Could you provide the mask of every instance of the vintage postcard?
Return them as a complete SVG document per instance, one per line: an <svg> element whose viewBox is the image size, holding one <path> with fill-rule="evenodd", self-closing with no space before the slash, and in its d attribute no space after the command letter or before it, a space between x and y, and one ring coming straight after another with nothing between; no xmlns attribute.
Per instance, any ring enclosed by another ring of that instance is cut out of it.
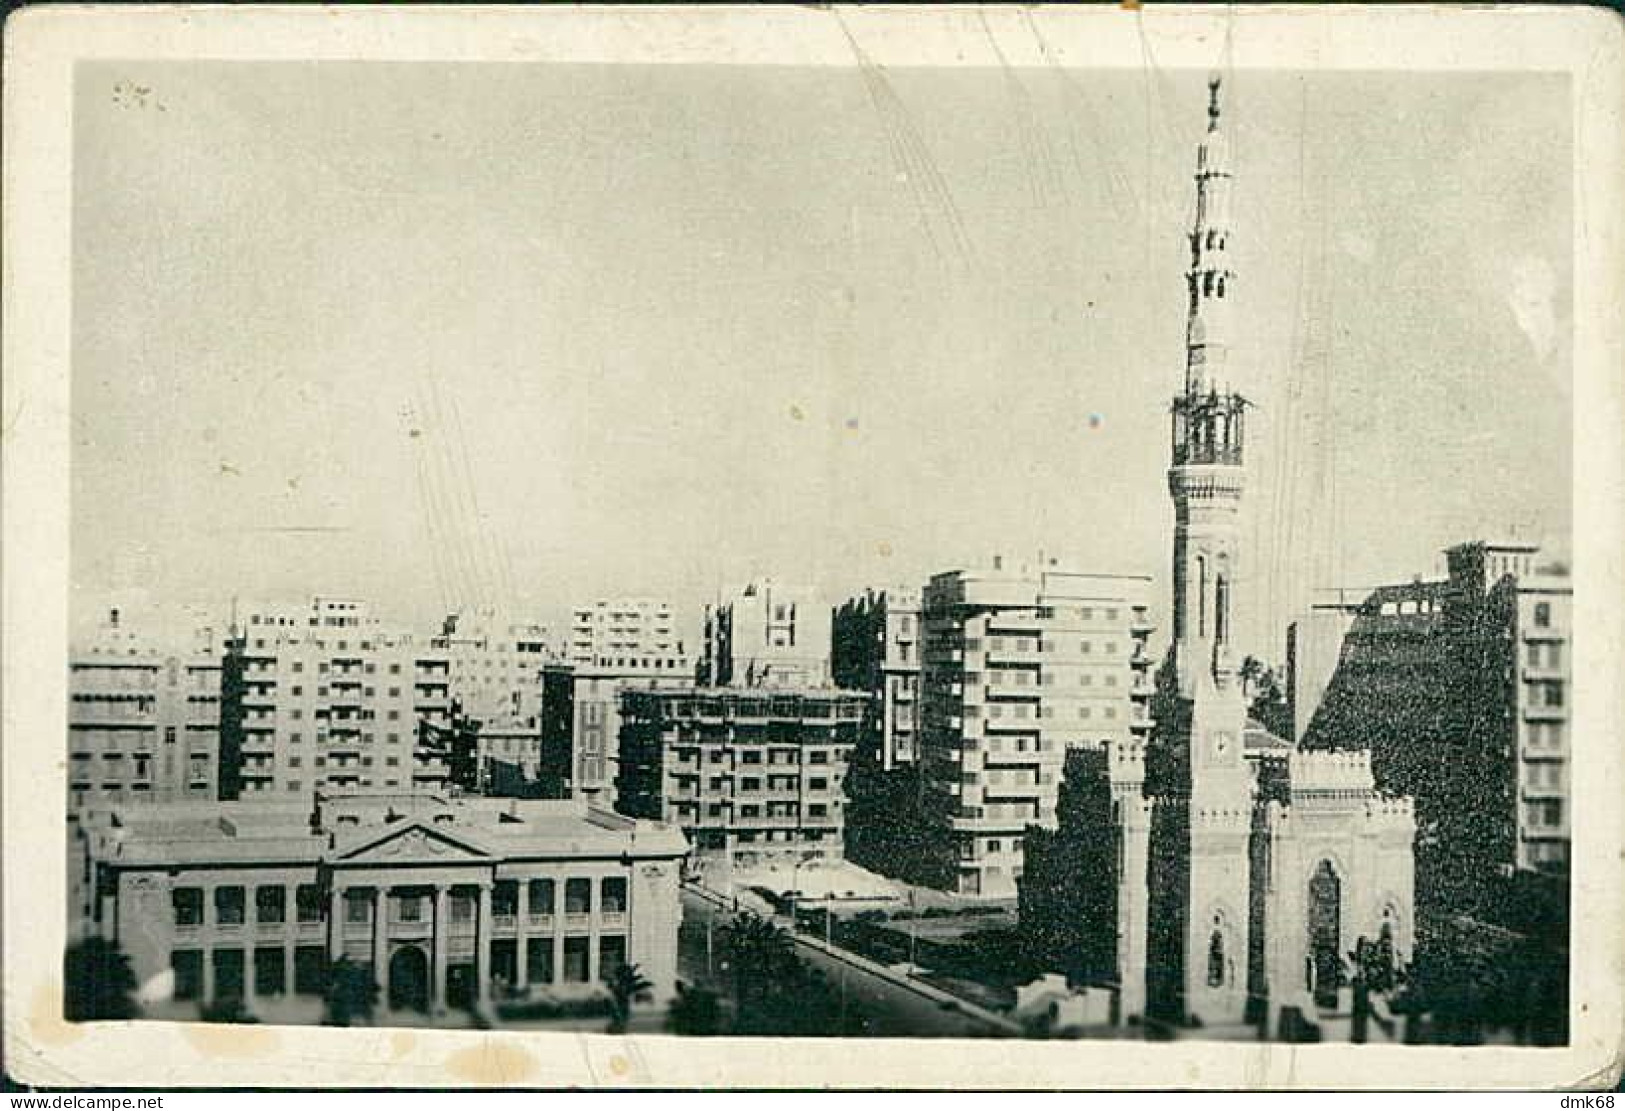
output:
<svg viewBox="0 0 1625 1111"><path fill-rule="evenodd" d="M1618 1083L1622 1032L1620 665L1624 23L1600 9L1178 7L28 8L5 29L4 1064L19 1083L64 1087L1594 1088Z"/></svg>

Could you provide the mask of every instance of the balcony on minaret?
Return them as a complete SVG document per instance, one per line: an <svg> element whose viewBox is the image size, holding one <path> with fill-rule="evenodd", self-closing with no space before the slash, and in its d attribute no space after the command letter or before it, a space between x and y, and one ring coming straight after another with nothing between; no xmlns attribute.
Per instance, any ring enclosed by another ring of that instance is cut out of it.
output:
<svg viewBox="0 0 1625 1111"><path fill-rule="evenodd" d="M1175 399L1173 406L1173 461L1175 465L1216 465L1241 466L1243 462L1245 399L1237 394L1193 391Z"/></svg>

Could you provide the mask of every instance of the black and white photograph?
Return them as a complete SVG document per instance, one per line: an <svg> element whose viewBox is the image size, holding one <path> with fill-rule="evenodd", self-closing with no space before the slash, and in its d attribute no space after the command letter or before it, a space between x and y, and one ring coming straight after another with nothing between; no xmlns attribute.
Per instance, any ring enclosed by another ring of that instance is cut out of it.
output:
<svg viewBox="0 0 1625 1111"><path fill-rule="evenodd" d="M1618 424L1582 435L1577 413L1619 416L1619 376L1580 350L1598 192L1580 180L1584 62L1514 65L1325 64L1221 8L1153 22L1133 6L1067 14L1042 7L511 13L498 58L323 49L85 51L64 94L61 403L32 404L8 382L7 433L58 405L60 597L40 609L65 657L30 658L61 724L7 739L33 749L31 867L62 873L29 911L54 940L60 992L10 1009L69 1045L82 1031L187 1029L194 1044L359 1029L405 1069L425 1036L615 1035L674 1059L737 1039L834 1039L841 1085L909 1085L906 1072L867 1072L860 1041L1002 1042L999 1052L1174 1052L1281 1045L1387 1052L1391 1079L1434 1049L1591 1051L1576 1016L1616 1010L1617 920L1588 955L1576 927L1588 898L1618 906L1617 608L1594 591L1617 581L1618 509L1579 492L1618 459ZM544 1049L492 1080L475 1057L435 1057L453 1084L548 1083ZM559 46L627 40L625 58Z"/></svg>

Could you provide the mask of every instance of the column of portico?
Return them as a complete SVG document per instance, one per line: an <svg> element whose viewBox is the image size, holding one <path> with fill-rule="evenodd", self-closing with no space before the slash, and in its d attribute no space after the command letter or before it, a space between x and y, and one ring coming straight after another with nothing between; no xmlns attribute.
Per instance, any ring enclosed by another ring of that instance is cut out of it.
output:
<svg viewBox="0 0 1625 1111"><path fill-rule="evenodd" d="M446 1004L447 960L447 937L449 926L449 887L442 882L434 885L434 910L432 952L432 976L433 980L431 1003L433 1009L437 1011L443 1010Z"/></svg>
<svg viewBox="0 0 1625 1111"><path fill-rule="evenodd" d="M199 935L202 970L202 1001L206 1004L215 1002L214 950L218 925L215 904L216 884L204 884L203 889L203 903L200 915Z"/></svg>
<svg viewBox="0 0 1625 1111"><path fill-rule="evenodd" d="M488 880L479 884L479 897L476 921L474 970L477 1002L482 1005L489 1002L490 977L491 971L490 952L492 937L492 882Z"/></svg>
<svg viewBox="0 0 1625 1111"><path fill-rule="evenodd" d="M343 915L346 888L335 880L330 890L328 950L329 965L335 964L343 954Z"/></svg>
<svg viewBox="0 0 1625 1111"><path fill-rule="evenodd" d="M594 874L590 879L589 895L587 904L588 920L588 966L587 984L598 984L601 979L600 952L601 940L600 936L602 916L602 877Z"/></svg>
<svg viewBox="0 0 1625 1111"><path fill-rule="evenodd" d="M388 1008L390 985L389 957L387 939L388 898L390 888L381 884L375 887L373 935L373 958L375 979L379 988L379 1005Z"/></svg>
<svg viewBox="0 0 1625 1111"><path fill-rule="evenodd" d="M515 986L521 992L527 991L529 982L528 966L529 882L528 878L521 877L517 880L518 894L516 909L516 929L515 944L517 952L515 979Z"/></svg>
<svg viewBox="0 0 1625 1111"><path fill-rule="evenodd" d="M294 983L295 950L297 940L298 922L297 886L283 884L282 952L283 960L282 994L285 999L295 996Z"/></svg>

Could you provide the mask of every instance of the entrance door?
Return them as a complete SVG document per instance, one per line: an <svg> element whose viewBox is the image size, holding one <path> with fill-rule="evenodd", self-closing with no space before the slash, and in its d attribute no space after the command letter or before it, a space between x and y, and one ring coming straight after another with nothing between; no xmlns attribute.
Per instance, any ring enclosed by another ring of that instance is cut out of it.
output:
<svg viewBox="0 0 1625 1111"><path fill-rule="evenodd" d="M427 1013L430 1003L430 990L428 970L428 959L423 950L416 946L404 946L396 951L389 961L390 990L389 995L389 1008L396 1010L412 1010Z"/></svg>
<svg viewBox="0 0 1625 1111"><path fill-rule="evenodd" d="M1336 1006L1341 968L1340 935L1340 881L1329 861L1322 861L1309 881L1308 934L1311 985L1316 1005L1329 1008Z"/></svg>

